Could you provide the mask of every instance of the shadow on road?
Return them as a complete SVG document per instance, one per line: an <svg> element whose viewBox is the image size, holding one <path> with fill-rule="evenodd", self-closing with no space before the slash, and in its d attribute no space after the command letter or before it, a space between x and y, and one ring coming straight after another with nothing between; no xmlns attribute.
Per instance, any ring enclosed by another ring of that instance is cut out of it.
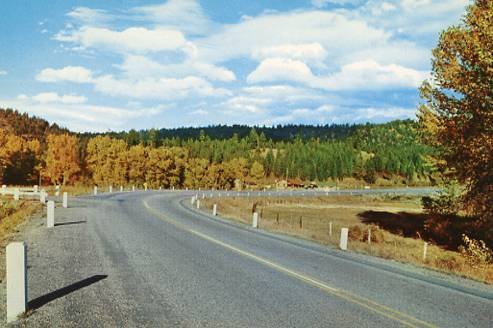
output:
<svg viewBox="0 0 493 328"><path fill-rule="evenodd" d="M108 277L107 275L95 275L85 279L62 288L34 299L28 302L28 308L31 310L35 310L56 299L67 295L73 292L88 286L95 283Z"/></svg>
<svg viewBox="0 0 493 328"><path fill-rule="evenodd" d="M55 227L56 226L73 225L86 223L88 221L73 221L69 222L65 222L55 223Z"/></svg>

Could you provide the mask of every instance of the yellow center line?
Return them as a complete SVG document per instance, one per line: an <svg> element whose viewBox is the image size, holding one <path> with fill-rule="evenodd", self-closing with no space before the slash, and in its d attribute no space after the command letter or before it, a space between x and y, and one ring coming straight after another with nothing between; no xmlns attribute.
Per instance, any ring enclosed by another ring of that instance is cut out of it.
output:
<svg viewBox="0 0 493 328"><path fill-rule="evenodd" d="M406 326L411 327L426 327L435 328L436 326L423 321L401 312L360 296L343 291L304 274L294 271L276 263L243 250L195 230L173 219L159 211L149 206L145 200L142 202L149 212L182 230L186 231L208 241L265 265L322 290L329 294L334 295L345 300L363 307L371 311L391 319L397 321Z"/></svg>

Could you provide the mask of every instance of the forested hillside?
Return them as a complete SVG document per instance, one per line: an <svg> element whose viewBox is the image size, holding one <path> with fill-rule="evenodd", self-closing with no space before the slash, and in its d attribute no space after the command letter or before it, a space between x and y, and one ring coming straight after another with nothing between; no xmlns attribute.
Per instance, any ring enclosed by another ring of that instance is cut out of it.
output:
<svg viewBox="0 0 493 328"><path fill-rule="evenodd" d="M311 181L336 183L345 178L355 178L373 184L377 179L395 183L426 183L430 181L431 170L426 161L427 156L433 155L432 149L419 143L416 123L409 120L378 124L321 126L293 125L272 127L214 126L201 129L190 128L135 131L100 134L74 134L55 125L50 126L46 121L9 110L0 110L0 118L4 118L0 134L0 178L3 183L26 184L36 182L40 178L46 183L70 184L79 183L89 184L140 185L146 183L151 186L205 188L231 188L244 184L260 186L273 183L277 180Z"/></svg>

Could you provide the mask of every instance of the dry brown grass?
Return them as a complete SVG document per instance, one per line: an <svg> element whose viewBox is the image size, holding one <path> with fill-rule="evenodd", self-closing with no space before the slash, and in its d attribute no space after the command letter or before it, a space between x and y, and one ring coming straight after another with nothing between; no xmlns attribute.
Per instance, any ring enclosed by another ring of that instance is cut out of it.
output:
<svg viewBox="0 0 493 328"><path fill-rule="evenodd" d="M388 198L384 196L333 196L329 197L290 197L280 198L276 197L262 198L221 198L201 200L203 210L210 212L214 203L218 203L218 215L247 224L251 224L252 210L255 203L260 217L259 228L315 241L325 245L337 246L339 242L340 229L347 226L350 230L349 239L349 250L426 267L463 276L488 283L493 285L493 264L472 265L465 256L442 245L429 244L426 261L422 259L424 242L419 227L423 225L420 202L419 198L405 197ZM392 226L372 213L385 214L392 219ZM371 243L367 242L369 229L371 229ZM332 222L332 235L328 234Z"/></svg>
<svg viewBox="0 0 493 328"><path fill-rule="evenodd" d="M10 197L0 197L0 254L1 258L0 263L1 267L0 272L0 280L3 280L5 272L4 267L4 254L6 246L11 239L11 234L17 231L19 225L28 218L41 210L42 206L39 202L40 201L26 200L13 201Z"/></svg>

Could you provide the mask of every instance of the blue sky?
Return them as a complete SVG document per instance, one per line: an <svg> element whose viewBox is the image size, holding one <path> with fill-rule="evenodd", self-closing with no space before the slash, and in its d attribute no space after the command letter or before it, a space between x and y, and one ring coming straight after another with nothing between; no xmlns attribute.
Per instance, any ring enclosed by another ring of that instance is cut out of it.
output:
<svg viewBox="0 0 493 328"><path fill-rule="evenodd" d="M0 107L9 107L41 117L76 131L100 131L222 124L268 125L298 123L329 124L333 123L380 122L403 118L413 118L419 100L417 88L423 80L429 77L431 50L435 45L440 31L459 21L469 1L465 0L275 0L221 0L116 1L20 0L16 1L2 1L0 27Z"/></svg>

